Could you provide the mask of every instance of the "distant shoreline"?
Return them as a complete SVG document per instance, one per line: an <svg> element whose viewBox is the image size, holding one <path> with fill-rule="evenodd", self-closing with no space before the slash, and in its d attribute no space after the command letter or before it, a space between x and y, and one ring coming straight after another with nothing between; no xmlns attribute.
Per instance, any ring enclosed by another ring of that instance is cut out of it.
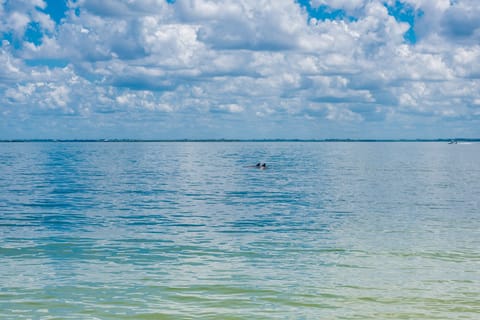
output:
<svg viewBox="0 0 480 320"><path fill-rule="evenodd" d="M25 142L28 143L34 142L35 143L43 143L47 142L52 143L58 142L62 143L67 142L92 143L103 142L101 143L110 142L116 143L121 142L139 142L143 143L150 142L449 142L453 140L457 142L480 142L480 138L456 138L454 139L6 139L0 140L0 143L21 143Z"/></svg>

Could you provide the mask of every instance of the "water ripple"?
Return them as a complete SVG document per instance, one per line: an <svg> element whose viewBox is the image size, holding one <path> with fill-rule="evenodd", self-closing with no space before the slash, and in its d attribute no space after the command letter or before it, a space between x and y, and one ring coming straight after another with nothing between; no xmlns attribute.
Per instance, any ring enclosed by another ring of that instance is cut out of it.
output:
<svg viewBox="0 0 480 320"><path fill-rule="evenodd" d="M5 319L396 319L476 319L480 313L480 254L480 223L478 218L480 195L479 145L473 144L461 149L438 143L3 143L0 147L0 309ZM269 163L269 170L259 170L250 166L260 161Z"/></svg>

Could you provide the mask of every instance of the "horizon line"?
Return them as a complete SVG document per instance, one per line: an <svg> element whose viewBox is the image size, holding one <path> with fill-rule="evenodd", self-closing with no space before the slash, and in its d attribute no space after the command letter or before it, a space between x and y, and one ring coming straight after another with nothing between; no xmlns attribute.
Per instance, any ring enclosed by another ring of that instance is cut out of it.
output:
<svg viewBox="0 0 480 320"><path fill-rule="evenodd" d="M218 139L142 139L128 139L130 138L122 139L117 138L109 139L54 139L48 138L46 139L0 139L0 143L25 142L447 142L451 141L464 142L480 142L480 138L446 138L428 139L424 138L406 139L366 139L344 138L310 139L290 139L286 138L264 139L228 139L224 138Z"/></svg>

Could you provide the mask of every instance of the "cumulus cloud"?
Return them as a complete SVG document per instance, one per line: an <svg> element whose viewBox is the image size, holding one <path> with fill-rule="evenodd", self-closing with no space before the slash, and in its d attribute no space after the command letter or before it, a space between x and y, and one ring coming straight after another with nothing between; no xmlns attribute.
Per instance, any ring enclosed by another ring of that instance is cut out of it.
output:
<svg viewBox="0 0 480 320"><path fill-rule="evenodd" d="M440 136L447 134L442 127L443 120L461 126L465 134L478 137L480 60L480 24L476 18L480 12L478 4L472 0L387 0L313 0L309 1L279 0L176 0L69 1L62 21L53 19L51 10L43 0L0 2L0 31L3 37L0 49L0 110L11 128L23 123L17 119L34 118L41 122L42 116L68 115L78 132L88 128L100 136L106 132L125 133L126 126L134 136L141 122L149 123L152 134L164 134L171 138L178 137L183 127L217 138L231 124L233 133L242 138L257 137L258 124L265 124L261 133L270 137L284 137L297 132L288 129L306 126L302 133L321 138L332 132L338 122L337 136L343 136L341 129L346 122L351 124L349 133L362 137L379 137L380 131L369 131L373 123L383 123L385 127L392 127L389 136L403 137L435 132ZM428 116L439 128L422 131L419 124ZM328 13L341 9L347 14L334 16ZM406 39L407 32L415 32L415 41ZM15 135L0 129L2 136ZM406 128L415 128L416 132L405 132ZM242 134L241 128L251 128Z"/></svg>
<svg viewBox="0 0 480 320"><path fill-rule="evenodd" d="M42 0L19 0L17 1L4 1L0 2L0 14L2 18L0 25L0 32L10 32L16 37L21 38L31 23L38 23L41 29L52 32L55 26L55 24L49 16L41 11L46 8L46 2Z"/></svg>
<svg viewBox="0 0 480 320"><path fill-rule="evenodd" d="M458 42L477 43L480 39L480 19L478 19L480 12L480 7L478 6L478 2L474 3L466 1L468 2L461 2L448 8L444 13L441 20L442 26L441 30L444 35L454 42Z"/></svg>
<svg viewBox="0 0 480 320"><path fill-rule="evenodd" d="M209 1L189 0L189 1L176 1L177 14L182 21L199 24L198 36L201 41L217 49L242 49L271 51L288 49L296 47L300 32L304 27L300 8L289 0L278 0L274 2L270 1L246 0L240 2L227 0L217 1Z"/></svg>
<svg viewBox="0 0 480 320"><path fill-rule="evenodd" d="M352 12L361 8L365 5L365 1L363 0L311 0L311 3L313 7L325 6L329 7L333 9L343 9L347 11Z"/></svg>

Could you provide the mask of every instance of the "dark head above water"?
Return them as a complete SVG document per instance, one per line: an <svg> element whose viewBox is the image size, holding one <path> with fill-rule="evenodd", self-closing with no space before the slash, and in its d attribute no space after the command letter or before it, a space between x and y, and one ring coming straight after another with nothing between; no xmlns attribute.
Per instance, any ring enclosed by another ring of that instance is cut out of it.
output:
<svg viewBox="0 0 480 320"><path fill-rule="evenodd" d="M250 166L248 167L252 167L260 169L266 169L267 167L266 163L259 163L261 162L258 163L254 166Z"/></svg>

